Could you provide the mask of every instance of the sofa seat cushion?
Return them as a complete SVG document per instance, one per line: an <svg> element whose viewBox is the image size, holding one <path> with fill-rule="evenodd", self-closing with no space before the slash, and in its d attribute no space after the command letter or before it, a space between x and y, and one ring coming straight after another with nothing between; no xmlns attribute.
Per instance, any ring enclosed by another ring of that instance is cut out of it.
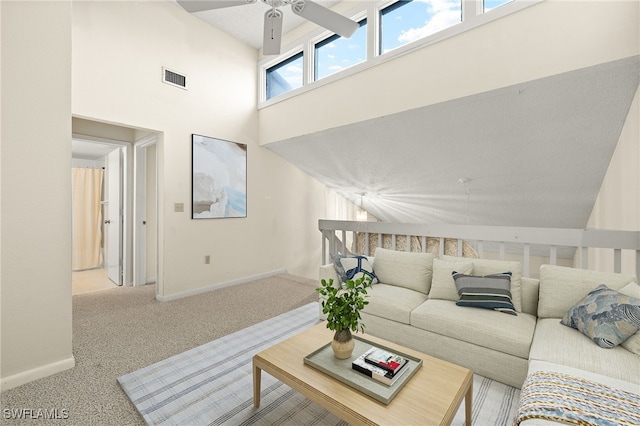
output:
<svg viewBox="0 0 640 426"><path fill-rule="evenodd" d="M410 316L412 311L426 300L428 296L423 293L405 288L383 283L379 283L372 286L367 292L369 296L366 300L370 303L365 307L364 311L368 314L398 322L410 324Z"/></svg>
<svg viewBox="0 0 640 426"><path fill-rule="evenodd" d="M508 315L498 312L480 308L456 306L455 302L446 300L430 299L412 311L410 325L452 338L522 358L527 359L537 319L532 315L520 312L517 316Z"/></svg>
<svg viewBox="0 0 640 426"><path fill-rule="evenodd" d="M622 346L606 349L594 345L593 341L576 330L562 325L557 318L538 319L530 354L530 360L545 361L583 370L638 384L640 384L640 357L627 350Z"/></svg>

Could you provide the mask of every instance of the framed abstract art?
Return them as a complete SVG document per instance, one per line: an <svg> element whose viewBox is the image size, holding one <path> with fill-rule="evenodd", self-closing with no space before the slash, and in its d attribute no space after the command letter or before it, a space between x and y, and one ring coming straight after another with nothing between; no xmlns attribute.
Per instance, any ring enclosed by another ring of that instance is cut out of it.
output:
<svg viewBox="0 0 640 426"><path fill-rule="evenodd" d="M192 219L225 218L242 218L247 216L247 145L205 136L192 134Z"/></svg>

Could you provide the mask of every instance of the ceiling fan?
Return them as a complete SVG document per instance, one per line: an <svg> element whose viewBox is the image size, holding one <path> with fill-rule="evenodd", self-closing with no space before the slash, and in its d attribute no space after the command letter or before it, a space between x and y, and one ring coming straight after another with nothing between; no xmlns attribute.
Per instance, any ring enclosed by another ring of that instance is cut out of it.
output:
<svg viewBox="0 0 640 426"><path fill-rule="evenodd" d="M265 12L263 40L263 55L273 55L280 54L283 14L280 8L284 5L290 5L293 12L298 15L327 29L345 38L351 37L359 27L358 23L310 0L259 0L271 8ZM208 10L252 4L258 0L176 0L187 12L194 13Z"/></svg>

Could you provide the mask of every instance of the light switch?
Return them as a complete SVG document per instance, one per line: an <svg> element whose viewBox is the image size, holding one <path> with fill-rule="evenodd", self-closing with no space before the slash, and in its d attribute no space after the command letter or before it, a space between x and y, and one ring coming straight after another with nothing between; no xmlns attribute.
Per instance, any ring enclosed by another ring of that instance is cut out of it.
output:
<svg viewBox="0 0 640 426"><path fill-rule="evenodd" d="M184 212L184 203L175 203L174 206L174 211L177 212Z"/></svg>

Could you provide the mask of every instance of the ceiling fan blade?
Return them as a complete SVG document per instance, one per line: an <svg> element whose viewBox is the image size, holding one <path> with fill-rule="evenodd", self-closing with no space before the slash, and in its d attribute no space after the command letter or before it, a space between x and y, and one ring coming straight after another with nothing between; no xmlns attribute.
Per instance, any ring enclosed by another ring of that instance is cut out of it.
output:
<svg viewBox="0 0 640 426"><path fill-rule="evenodd" d="M296 14L329 30L343 37L348 38L352 36L359 27L358 23L316 3L306 0L295 0L291 2L292 11Z"/></svg>
<svg viewBox="0 0 640 426"><path fill-rule="evenodd" d="M278 9L270 9L265 13L263 43L263 55L275 55L280 53L282 29L283 17L283 13Z"/></svg>
<svg viewBox="0 0 640 426"><path fill-rule="evenodd" d="M187 11L191 13L222 8L237 6L255 3L257 0L177 0L177 3L181 6Z"/></svg>

